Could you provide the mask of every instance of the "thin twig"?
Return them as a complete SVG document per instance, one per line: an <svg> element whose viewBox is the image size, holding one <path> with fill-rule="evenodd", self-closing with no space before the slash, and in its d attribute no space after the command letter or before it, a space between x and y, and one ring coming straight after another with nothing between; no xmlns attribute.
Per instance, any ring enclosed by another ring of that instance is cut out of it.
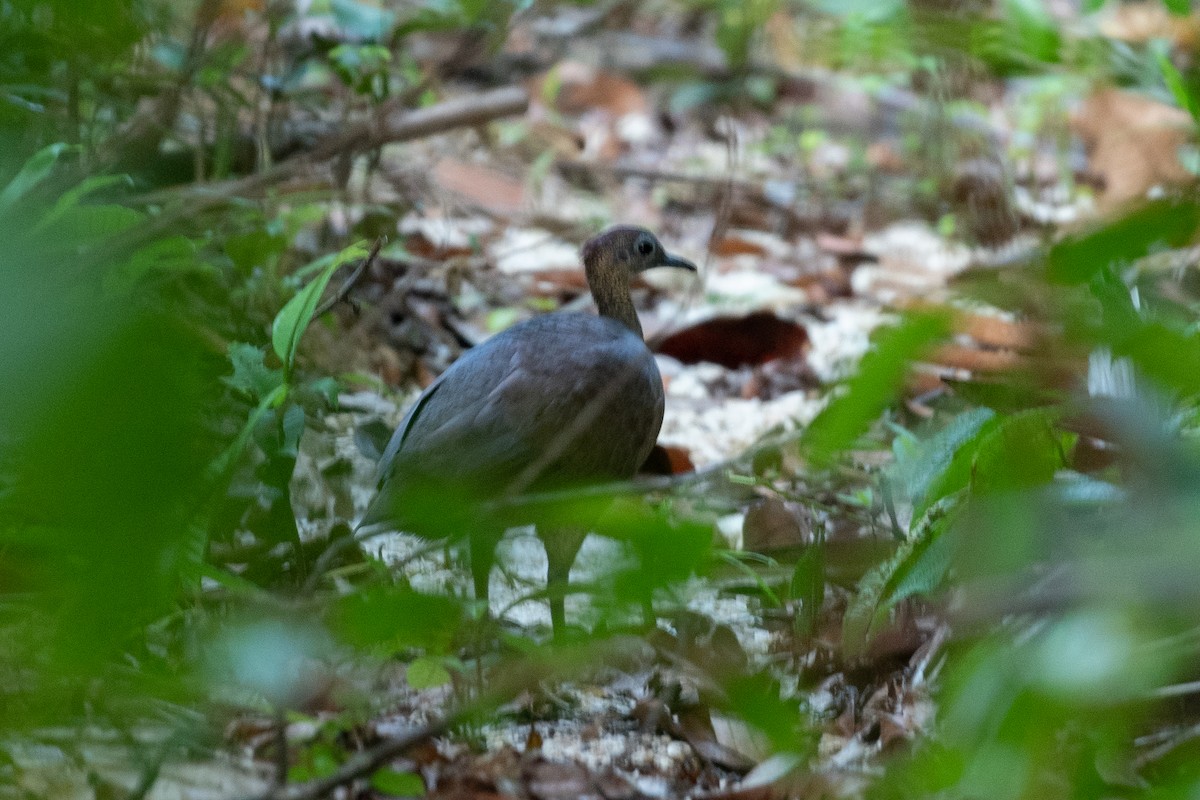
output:
<svg viewBox="0 0 1200 800"><path fill-rule="evenodd" d="M459 717L448 717L442 720L427 724L403 736L387 739L374 747L356 754L337 770L325 777L298 784L276 788L246 800L319 800L328 796L337 788L369 775L415 746L431 738L442 735Z"/></svg>
<svg viewBox="0 0 1200 800"><path fill-rule="evenodd" d="M385 236L377 238L369 254L355 269L347 278L334 294L319 306L314 312L313 317L315 319L320 317L344 300L350 291L376 259L385 241Z"/></svg>
<svg viewBox="0 0 1200 800"><path fill-rule="evenodd" d="M522 669L496 670L489 678L489 687L472 702L448 713L440 720L433 721L402 736L388 739L353 756L335 772L322 778L286 787L275 787L245 800L320 800L331 795L336 789L368 776L422 742L442 735L486 710L493 709L552 676L564 676L591 669L618 656L627 662L643 645L631 639L617 637L612 639L554 651L544 659L530 658L521 660Z"/></svg>
<svg viewBox="0 0 1200 800"><path fill-rule="evenodd" d="M232 197L242 197L286 180L311 168L314 162L391 143L412 140L463 127L477 126L502 117L523 113L528 106L529 94L523 87L508 86L465 97L454 98L426 108L412 110L389 107L380 115L352 126L346 131L331 135L318 142L312 151L298 154L259 173L214 184L199 186L187 192L171 189L152 192L131 199L134 204L160 203L183 197L191 201L155 220L156 226L169 225Z"/></svg>

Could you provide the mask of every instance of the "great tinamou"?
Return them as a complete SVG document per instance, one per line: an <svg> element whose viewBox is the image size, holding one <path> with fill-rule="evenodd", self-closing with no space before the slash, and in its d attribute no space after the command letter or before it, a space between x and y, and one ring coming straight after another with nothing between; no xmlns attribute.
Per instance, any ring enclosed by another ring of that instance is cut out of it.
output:
<svg viewBox="0 0 1200 800"><path fill-rule="evenodd" d="M379 491L360 526L385 524L427 537L468 536L476 599L486 600L495 548L507 527L533 522L528 508L503 502L524 495L548 493L632 478L652 450L663 420L664 390L655 361L645 343L630 292L632 275L659 266L696 270L695 264L667 253L651 231L618 225L587 241L582 249L583 265L599 314L562 312L542 315L512 327L466 352L421 395L394 433L380 461ZM538 524L548 557L547 583L554 631L564 626L564 597L569 571L586 534L586 527Z"/></svg>

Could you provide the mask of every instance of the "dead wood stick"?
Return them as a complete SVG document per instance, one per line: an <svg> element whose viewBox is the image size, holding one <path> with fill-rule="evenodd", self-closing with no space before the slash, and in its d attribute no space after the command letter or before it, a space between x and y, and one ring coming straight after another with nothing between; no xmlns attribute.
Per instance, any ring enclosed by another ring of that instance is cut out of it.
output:
<svg viewBox="0 0 1200 800"><path fill-rule="evenodd" d="M370 775L422 742L443 735L456 726L506 702L552 677L565 678L590 670L617 657L626 662L647 652L643 642L633 637L617 637L604 641L555 649L544 658L530 657L521 659L519 669L497 670L489 679L489 689L481 694L472 702L449 712L440 720L435 720L402 736L388 739L351 757L336 771L325 777L290 786L272 788L246 800L318 800L331 796L334 790Z"/></svg>
<svg viewBox="0 0 1200 800"><path fill-rule="evenodd" d="M275 789L247 800L317 800L330 796L335 789L371 774L416 745L445 733L453 720L449 718L422 726L403 736L388 739L370 749L361 752L352 757L336 771L325 777L302 783Z"/></svg>
<svg viewBox="0 0 1200 800"><path fill-rule="evenodd" d="M243 196L282 182L311 167L314 162L394 142L413 140L462 127L480 125L498 118L523 113L528 106L529 94L523 87L509 86L465 97L454 98L423 109L410 110L393 108L371 119L353 125L347 130L319 141L312 151L297 154L264 171L215 184L200 185L182 192L177 189L159 190L132 199L135 204L159 203L183 197L187 199L174 213L163 213L149 228L158 229L233 197Z"/></svg>
<svg viewBox="0 0 1200 800"><path fill-rule="evenodd" d="M415 139L458 128L479 125L501 117L524 113L529 103L529 92L521 86L507 86L474 95L456 98L422 109L388 107L380 115L351 126L349 130L338 133L316 145L312 158L324 158L351 150L367 149L385 144Z"/></svg>

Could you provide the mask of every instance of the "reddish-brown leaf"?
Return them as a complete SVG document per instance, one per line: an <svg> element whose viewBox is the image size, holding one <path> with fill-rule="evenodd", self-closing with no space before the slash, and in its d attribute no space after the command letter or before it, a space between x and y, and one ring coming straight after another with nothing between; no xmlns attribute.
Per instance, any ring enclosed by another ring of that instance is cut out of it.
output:
<svg viewBox="0 0 1200 800"><path fill-rule="evenodd" d="M762 311L742 317L718 317L697 324L669 336L658 347L659 352L673 357L687 365L707 361L731 368L749 365L757 365L777 359L801 356L806 350L809 340L806 330L799 324L781 319L771 312Z"/></svg>

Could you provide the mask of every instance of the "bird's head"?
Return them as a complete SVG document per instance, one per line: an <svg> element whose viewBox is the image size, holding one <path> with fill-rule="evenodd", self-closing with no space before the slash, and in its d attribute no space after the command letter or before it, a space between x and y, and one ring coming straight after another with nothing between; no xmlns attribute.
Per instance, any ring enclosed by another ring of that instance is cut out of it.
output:
<svg viewBox="0 0 1200 800"><path fill-rule="evenodd" d="M634 226L614 226L588 240L582 247L582 260L590 277L598 272L623 271L630 275L656 267L674 267L696 272L697 266L686 259L667 253L655 235L648 230Z"/></svg>

